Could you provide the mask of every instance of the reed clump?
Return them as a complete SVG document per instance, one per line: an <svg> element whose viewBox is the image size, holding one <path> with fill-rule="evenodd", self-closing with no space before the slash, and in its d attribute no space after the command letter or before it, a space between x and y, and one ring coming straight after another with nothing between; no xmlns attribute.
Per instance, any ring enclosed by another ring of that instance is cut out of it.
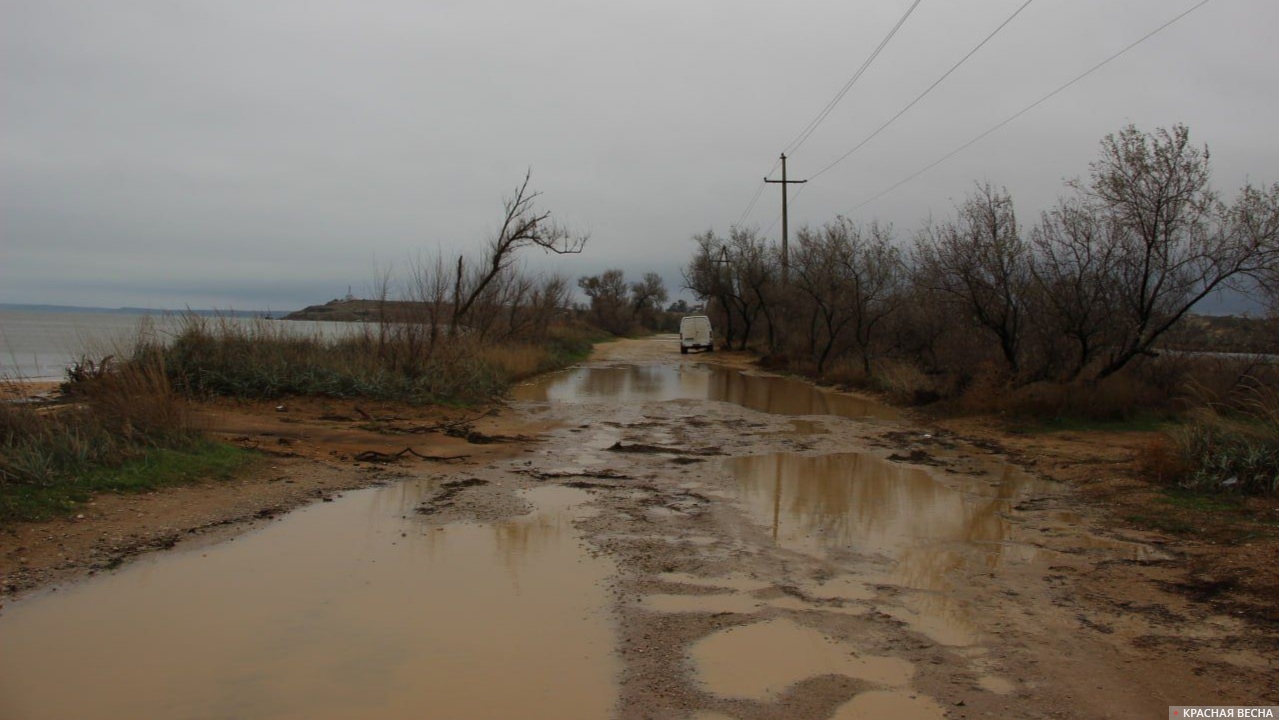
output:
<svg viewBox="0 0 1279 720"><path fill-rule="evenodd" d="M1279 391L1274 386L1256 383L1251 386L1248 396L1231 405L1220 403L1209 404L1195 410L1186 423L1172 433L1173 445L1186 468L1177 481L1181 487L1192 491L1273 496L1279 494Z"/></svg>
<svg viewBox="0 0 1279 720"><path fill-rule="evenodd" d="M54 404L0 403L0 524L13 520L36 519L67 511L93 491L134 487L151 487L199 468L213 457L222 465L239 462L243 452L204 441L192 421L189 404L167 379L161 356L152 354L133 357L126 362L83 360L69 371L62 402ZM155 461L162 456L169 469L156 473Z"/></svg>
<svg viewBox="0 0 1279 720"><path fill-rule="evenodd" d="M336 326L328 333L299 334L282 322L241 323L188 316L169 344L146 349L159 355L171 386L191 397L222 396L249 399L275 399L289 396L362 397L422 404L475 404L500 396L511 382L574 362L589 353L592 338L586 330L567 326L549 327L542 336L489 342L466 333L450 338L429 325L401 321L366 325Z"/></svg>

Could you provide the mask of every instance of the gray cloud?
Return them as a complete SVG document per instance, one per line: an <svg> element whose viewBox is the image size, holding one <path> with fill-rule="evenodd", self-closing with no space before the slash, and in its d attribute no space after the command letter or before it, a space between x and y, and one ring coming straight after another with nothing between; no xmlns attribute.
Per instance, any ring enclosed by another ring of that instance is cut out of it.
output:
<svg viewBox="0 0 1279 720"><path fill-rule="evenodd" d="M0 10L0 302L167 306L291 307L324 300L370 281L377 267L436 250L473 248L495 227L502 199L529 168L555 216L593 235L587 255L557 264L570 275L619 265L634 274L657 268L674 284L694 231L726 228L742 211L779 151L842 85L906 7L908 1L777 4L729 2L293 2L5 2ZM857 206L1195 3L1163 0L1049 2L1038 0L936 92L860 152L806 187L794 207L793 225L822 222L838 213L893 222L905 239L928 213L943 215L979 180L1008 186L1027 221L1061 192L1062 179L1085 174L1102 136L1132 122L1146 128L1182 122L1212 148L1219 188L1279 180L1279 150L1272 133L1278 53L1269 31L1279 23L1279 5L1265 0L1214 1L1080 84L914 182L857 212ZM843 153L903 106L1018 6L1022 0L959 3L925 0L874 66L792 160L792 176L804 178ZM768 229L778 211L777 189L771 185L748 221Z"/></svg>

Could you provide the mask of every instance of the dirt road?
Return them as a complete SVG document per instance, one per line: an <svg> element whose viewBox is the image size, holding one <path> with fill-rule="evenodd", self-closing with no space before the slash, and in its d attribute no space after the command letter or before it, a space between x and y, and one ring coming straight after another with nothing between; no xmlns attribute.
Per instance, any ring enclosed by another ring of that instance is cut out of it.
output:
<svg viewBox="0 0 1279 720"><path fill-rule="evenodd" d="M472 717L767 718L1164 717L1169 704L1279 704L1275 635L1159 588L1159 579L1178 558L1154 536L1112 530L1066 486L1013 467L991 450L905 421L891 408L748 371L742 358L679 355L673 339L607 343L588 364L523 385L501 420L512 443L453 465L405 459L381 471L387 484L306 508L229 541L197 540L133 563L113 574L20 600L0 613L0 717ZM133 667L110 662L117 657L146 658Z"/></svg>

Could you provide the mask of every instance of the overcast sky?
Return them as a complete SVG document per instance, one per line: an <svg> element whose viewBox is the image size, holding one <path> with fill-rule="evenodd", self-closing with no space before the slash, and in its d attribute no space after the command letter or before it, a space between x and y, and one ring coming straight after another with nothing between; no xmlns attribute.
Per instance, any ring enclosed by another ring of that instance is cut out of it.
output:
<svg viewBox="0 0 1279 720"><path fill-rule="evenodd" d="M294 308L366 289L377 270L425 252L478 247L498 225L502 201L530 167L544 207L561 221L592 236L584 255L558 263L572 277L617 265L633 276L657 269L675 286L693 234L711 228L724 233L742 214L780 152L844 85L914 0L828 0L790 3L717 0L609 2L603 0L129 1L0 0L0 302L155 307ZM1192 6L1197 0L1036 0L945 83L858 152L807 185L792 206L791 229L846 215L891 222L905 243L929 214L944 217L978 180L1008 187L1026 223L1062 193L1062 180L1085 174L1103 136L1133 122L1144 130L1185 122L1195 141L1210 146L1217 187L1231 196L1245 182L1279 182L1279 1L1214 0L1106 67L933 170L863 208L854 209ZM846 152L910 101L1023 4L1024 0L923 0L873 65L790 160L790 178L805 178ZM779 236L780 189L771 184L746 221Z"/></svg>

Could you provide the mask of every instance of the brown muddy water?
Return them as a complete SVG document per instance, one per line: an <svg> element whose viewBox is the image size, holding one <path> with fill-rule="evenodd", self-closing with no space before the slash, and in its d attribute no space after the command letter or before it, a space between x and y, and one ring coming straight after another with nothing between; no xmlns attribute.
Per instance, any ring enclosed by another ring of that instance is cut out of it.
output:
<svg viewBox="0 0 1279 720"><path fill-rule="evenodd" d="M980 639L967 609L957 597L955 580L966 569L995 569L1005 562L1032 560L1038 552L1020 527L1008 521L1003 513L1022 498L1053 491L1052 485L1012 469L979 483L969 478L951 485L922 469L901 465L866 454L807 455L776 453L730 459L726 466L740 481L742 503L755 521L767 527L774 542L783 547L819 557L838 559L841 553L879 559L879 563L858 563L859 573L838 575L808 589L813 596L852 601L869 600L876 585L890 585L907 590L898 618L942 645L971 645Z"/></svg>
<svg viewBox="0 0 1279 720"><path fill-rule="evenodd" d="M753 375L722 367L704 365L660 363L641 365L584 366L540 377L515 389L514 398L525 401L600 402L633 403L678 400L705 400L729 402L763 413L800 416L811 415L826 415L855 418L897 419L901 414L893 408L868 399L821 390L802 380L777 376Z"/></svg>
<svg viewBox="0 0 1279 720"><path fill-rule="evenodd" d="M609 716L619 669L603 582L614 570L610 562L582 553L572 521L584 513L585 492L565 487L540 487L523 493L533 513L497 524L423 525L410 511L432 487L422 482L366 490L300 511L260 531L209 547L143 558L118 573L10 605L0 616L0 718L356 718L486 717L597 718Z"/></svg>

